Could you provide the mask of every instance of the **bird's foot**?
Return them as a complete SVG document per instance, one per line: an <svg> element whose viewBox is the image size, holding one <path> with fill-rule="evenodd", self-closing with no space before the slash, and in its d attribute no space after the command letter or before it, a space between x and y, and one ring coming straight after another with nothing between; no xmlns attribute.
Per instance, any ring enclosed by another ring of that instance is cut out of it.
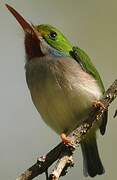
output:
<svg viewBox="0 0 117 180"><path fill-rule="evenodd" d="M67 146L74 148L75 145L74 144L72 138L68 137L67 137L65 133L61 133L60 137L61 137L63 143Z"/></svg>
<svg viewBox="0 0 117 180"><path fill-rule="evenodd" d="M106 108L103 103L99 100L95 101L93 103L93 108L103 110L107 109Z"/></svg>

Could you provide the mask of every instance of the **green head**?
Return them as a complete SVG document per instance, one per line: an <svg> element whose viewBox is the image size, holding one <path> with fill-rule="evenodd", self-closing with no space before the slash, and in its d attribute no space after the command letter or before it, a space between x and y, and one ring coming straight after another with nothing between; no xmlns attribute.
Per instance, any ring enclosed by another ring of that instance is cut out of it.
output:
<svg viewBox="0 0 117 180"><path fill-rule="evenodd" d="M38 31L42 34L41 35L46 42L52 47L58 50L59 51L66 52L66 53L71 51L72 50L72 46L65 36L56 28L50 25L46 24L43 24L39 25L35 26L35 27L37 30Z"/></svg>
<svg viewBox="0 0 117 180"><path fill-rule="evenodd" d="M25 38L25 46L26 52L28 55L30 60L31 57L42 55L40 48L41 39L44 39L46 43L50 45L53 48L61 52L69 55L69 53L72 49L72 45L71 44L67 39L59 30L52 26L47 24L38 25L34 26L29 24L16 10L7 4L6 5L9 10L17 20L22 27L26 35Z"/></svg>

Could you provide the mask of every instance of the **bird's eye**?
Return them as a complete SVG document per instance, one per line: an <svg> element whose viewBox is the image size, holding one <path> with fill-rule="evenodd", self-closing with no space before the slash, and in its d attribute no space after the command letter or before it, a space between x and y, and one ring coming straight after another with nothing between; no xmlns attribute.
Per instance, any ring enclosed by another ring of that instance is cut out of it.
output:
<svg viewBox="0 0 117 180"><path fill-rule="evenodd" d="M52 32L51 31L49 35L51 39L55 40L57 36L57 33L53 31Z"/></svg>

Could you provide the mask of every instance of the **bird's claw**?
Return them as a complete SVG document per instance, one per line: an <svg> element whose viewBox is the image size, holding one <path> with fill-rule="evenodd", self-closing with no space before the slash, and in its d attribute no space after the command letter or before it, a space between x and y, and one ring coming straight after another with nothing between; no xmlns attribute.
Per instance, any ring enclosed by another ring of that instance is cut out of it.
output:
<svg viewBox="0 0 117 180"><path fill-rule="evenodd" d="M93 102L93 107L96 109L105 110L106 108L102 102L98 100Z"/></svg>
<svg viewBox="0 0 117 180"><path fill-rule="evenodd" d="M72 138L68 137L67 137L65 133L61 133L60 137L61 137L63 143L67 146L74 148L75 145L74 144L72 140Z"/></svg>

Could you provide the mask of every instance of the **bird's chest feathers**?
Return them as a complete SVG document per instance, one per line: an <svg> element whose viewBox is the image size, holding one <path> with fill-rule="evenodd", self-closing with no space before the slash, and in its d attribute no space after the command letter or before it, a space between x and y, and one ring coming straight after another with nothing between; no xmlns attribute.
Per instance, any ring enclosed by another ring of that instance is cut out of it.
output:
<svg viewBox="0 0 117 180"><path fill-rule="evenodd" d="M74 61L72 62L69 58L65 60L62 58L54 59L49 57L45 58L36 59L26 66L26 75L27 81L31 94L34 103L37 109L40 113L43 118L46 122L50 126L57 132L60 133L63 131L67 131L71 126L71 130L77 125L80 120L85 117L94 99L99 99L101 94L99 89L95 81L87 73L83 72L79 65Z"/></svg>

